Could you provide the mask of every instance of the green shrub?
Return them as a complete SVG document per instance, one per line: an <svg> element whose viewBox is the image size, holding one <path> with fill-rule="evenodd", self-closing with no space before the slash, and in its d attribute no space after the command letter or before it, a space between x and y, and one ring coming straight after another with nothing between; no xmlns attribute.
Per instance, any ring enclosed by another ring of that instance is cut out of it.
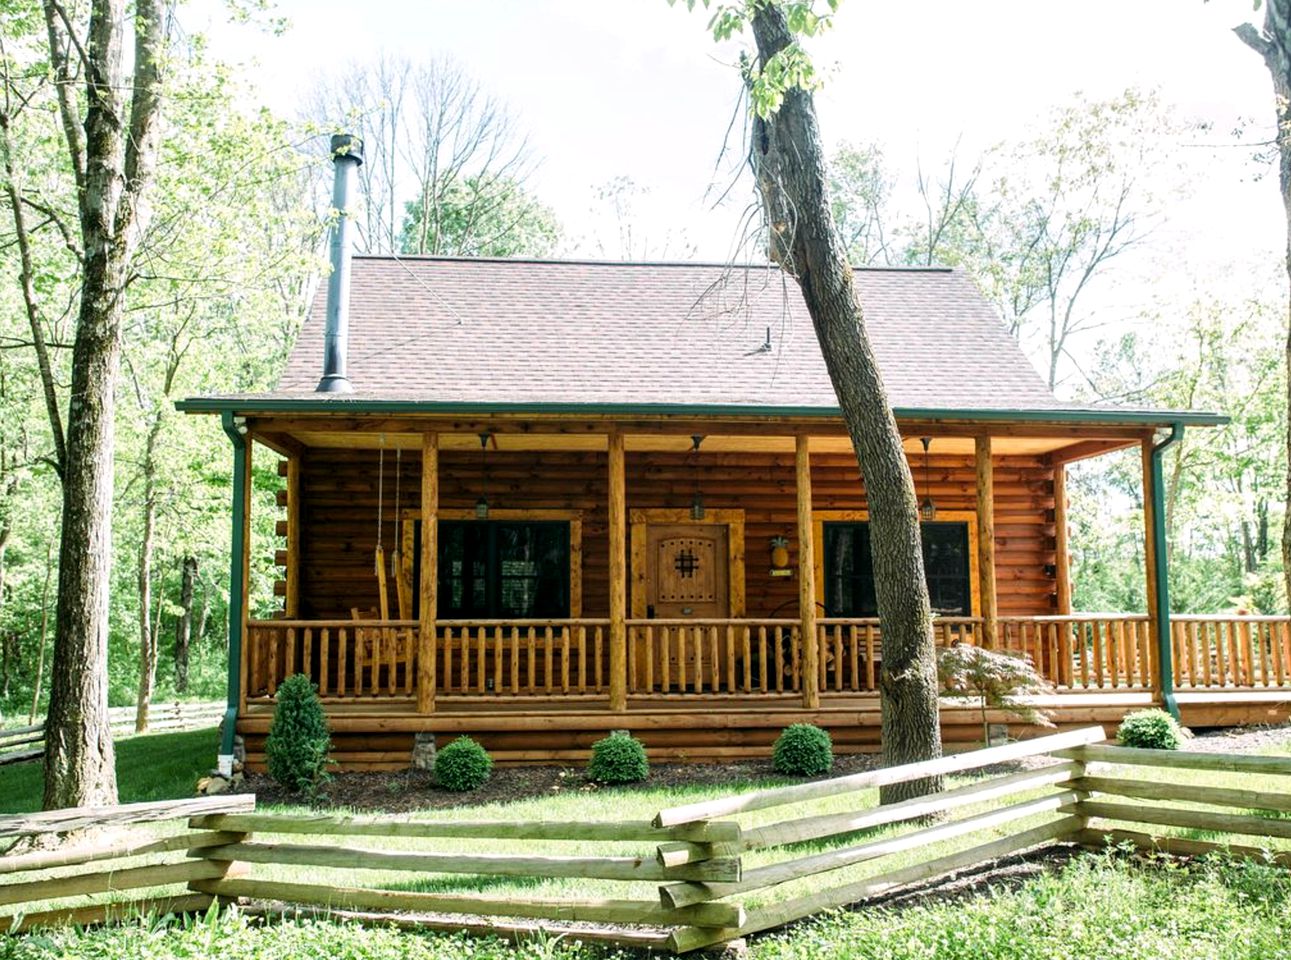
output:
<svg viewBox="0 0 1291 960"><path fill-rule="evenodd" d="M1176 720L1166 711L1159 709L1147 709L1128 714L1118 728L1117 737L1122 746L1147 749L1173 750L1178 749L1184 738L1183 732Z"/></svg>
<svg viewBox="0 0 1291 960"><path fill-rule="evenodd" d="M829 771L833 764L832 741L827 731L810 724L800 723L791 725L782 732L773 746L773 766L776 771L783 774L797 776L818 776Z"/></svg>
<svg viewBox="0 0 1291 960"><path fill-rule="evenodd" d="M277 687L277 700L265 747L266 763L270 776L288 791L311 796L330 779L327 773L328 759L331 743L324 712L314 686L306 675L294 674Z"/></svg>
<svg viewBox="0 0 1291 960"><path fill-rule="evenodd" d="M434 775L440 786L452 791L463 792L477 789L487 782L491 774L493 763L492 759L482 746L468 736L460 736L436 753L434 764Z"/></svg>
<svg viewBox="0 0 1291 960"><path fill-rule="evenodd" d="M650 771L645 748L641 742L625 732L617 732L593 744L591 757L587 770L588 779L598 783L609 784L634 783L646 780Z"/></svg>

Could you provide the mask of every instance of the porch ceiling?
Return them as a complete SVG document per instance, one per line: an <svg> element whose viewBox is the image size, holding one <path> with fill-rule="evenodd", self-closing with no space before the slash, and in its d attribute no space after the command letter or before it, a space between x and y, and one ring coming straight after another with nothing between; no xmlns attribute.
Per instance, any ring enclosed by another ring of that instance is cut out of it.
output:
<svg viewBox="0 0 1291 960"><path fill-rule="evenodd" d="M993 438L993 451L999 456L1042 456L1059 452L1059 459L1077 459L1139 442L1123 436L1091 439L1087 437L999 436ZM303 430L290 433L291 438L307 447L357 449L396 449L421 450L420 433L386 433L347 431ZM497 432L492 434L490 449L509 451L606 451L606 435L524 434ZM700 453L748 452L793 454L795 437L705 434ZM630 452L688 452L693 444L689 436L682 434L624 434L625 449ZM931 429L933 454L972 456L974 451L975 438L967 436L939 436ZM844 436L812 436L808 443L813 453L850 453L850 440ZM439 446L445 450L478 450L480 441L475 433L440 433ZM904 445L908 454L922 453L919 435L906 435Z"/></svg>

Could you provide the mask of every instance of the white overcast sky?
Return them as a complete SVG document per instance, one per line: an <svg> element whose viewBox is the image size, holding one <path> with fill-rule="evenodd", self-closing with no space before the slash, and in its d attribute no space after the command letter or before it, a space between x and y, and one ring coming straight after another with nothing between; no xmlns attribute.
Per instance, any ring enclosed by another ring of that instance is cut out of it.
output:
<svg viewBox="0 0 1291 960"><path fill-rule="evenodd" d="M1272 94L1264 65L1231 34L1232 25L1255 16L1250 0L1091 0L1078 4L1012 0L847 0L833 31L809 46L819 66L830 72L818 102L824 139L881 142L899 175L910 179L916 154L935 164L960 139L965 156L1024 130L1079 90L1093 97L1113 96L1131 86L1155 89L1184 116L1211 122L1210 147L1181 142L1177 147L1196 179L1192 195L1171 205L1169 226L1155 245L1179 266L1177 288L1223 282L1238 292L1275 277L1285 227L1273 172L1261 177L1249 151L1226 145L1229 132L1244 119L1269 129ZM705 30L706 15L656 0L279 0L276 8L291 24L282 37L226 25L190 9L191 25L209 32L216 57L245 64L261 102L288 113L319 71L384 51L411 56L450 54L517 113L541 161L532 189L557 212L566 229L568 252L586 251L587 238L606 227L592 215L592 187L624 174L649 191L637 228L655 239L683 227L701 259L727 258L740 209L751 197L746 186L728 206L714 210L708 187L738 92L734 47L717 48Z"/></svg>

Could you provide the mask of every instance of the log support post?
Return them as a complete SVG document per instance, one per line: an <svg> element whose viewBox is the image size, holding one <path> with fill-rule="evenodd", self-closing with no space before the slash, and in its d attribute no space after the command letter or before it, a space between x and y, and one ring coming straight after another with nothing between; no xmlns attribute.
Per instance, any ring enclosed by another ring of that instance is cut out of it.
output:
<svg viewBox="0 0 1291 960"><path fill-rule="evenodd" d="M608 435L608 514L610 626L609 689L610 709L616 712L625 712L627 708L627 667L628 663L626 609L626 577L627 524L624 443L623 435L616 429Z"/></svg>
<svg viewBox="0 0 1291 960"><path fill-rule="evenodd" d="M284 610L287 619L298 619L300 615L299 594L301 563L301 484L302 458L299 452L290 455L287 461L286 489L287 503L286 563L285 574L286 587Z"/></svg>
<svg viewBox="0 0 1291 960"><path fill-rule="evenodd" d="M978 568L980 583L979 591L981 608L979 612L983 622L984 646L993 649L999 647L997 593L997 583L995 563L994 502L992 452L992 442L990 436L980 436L975 439L976 507L978 542Z"/></svg>
<svg viewBox="0 0 1291 960"><path fill-rule="evenodd" d="M1154 436L1144 437L1141 448L1145 534L1146 598L1151 647L1156 654L1152 673L1154 685L1165 709L1178 719L1180 714L1174 691L1174 671L1171 638L1162 457L1165 450L1183 436L1183 424L1175 423L1167 439L1157 443Z"/></svg>
<svg viewBox="0 0 1291 960"><path fill-rule="evenodd" d="M1071 615L1072 608L1070 562L1070 548L1068 535L1066 477L1066 463L1058 463L1053 466L1054 472L1053 488L1054 496L1056 613L1063 616Z"/></svg>
<svg viewBox="0 0 1291 960"><path fill-rule="evenodd" d="M802 654L801 661L802 675L800 679L804 709L818 709L820 705L819 676L819 643L817 623L814 528L812 508L812 491L808 437L801 434L796 437L795 454L798 547L799 598Z"/></svg>
<svg viewBox="0 0 1291 960"><path fill-rule="evenodd" d="M419 595L419 622L417 668L417 700L419 713L426 714L434 712L437 682L437 590L439 473L438 468L438 434L426 431L422 438L421 511L421 545Z"/></svg>

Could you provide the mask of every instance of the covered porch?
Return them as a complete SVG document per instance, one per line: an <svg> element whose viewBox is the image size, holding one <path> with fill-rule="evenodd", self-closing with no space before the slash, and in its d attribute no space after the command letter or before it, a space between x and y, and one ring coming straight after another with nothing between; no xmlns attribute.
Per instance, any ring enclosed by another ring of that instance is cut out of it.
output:
<svg viewBox="0 0 1291 960"><path fill-rule="evenodd" d="M242 478L235 495L236 587L244 614L231 639L238 720L253 761L281 680L303 672L318 686L349 765L403 764L413 733L473 733L514 759L570 760L608 729L645 730L677 756L766 752L771 731L799 719L830 726L842 750L875 748L882 647L862 556L868 551L864 490L842 424L833 418L592 420L506 415L472 418L227 415ZM1113 722L1128 710L1181 697L1188 722L1282 709L1276 695L1291 686L1291 636L1287 618L1169 616L1160 510L1160 452L1183 427L1122 423L1106 420L899 419L924 515L937 644L969 643L1027 654L1054 691L1047 705L1058 723ZM1064 479L1069 462L1128 447L1138 451L1143 463L1147 613L1072 611ZM253 619L245 586L250 560L250 444L259 443L280 457L278 615ZM968 737L978 726L962 703L947 703L944 723Z"/></svg>

